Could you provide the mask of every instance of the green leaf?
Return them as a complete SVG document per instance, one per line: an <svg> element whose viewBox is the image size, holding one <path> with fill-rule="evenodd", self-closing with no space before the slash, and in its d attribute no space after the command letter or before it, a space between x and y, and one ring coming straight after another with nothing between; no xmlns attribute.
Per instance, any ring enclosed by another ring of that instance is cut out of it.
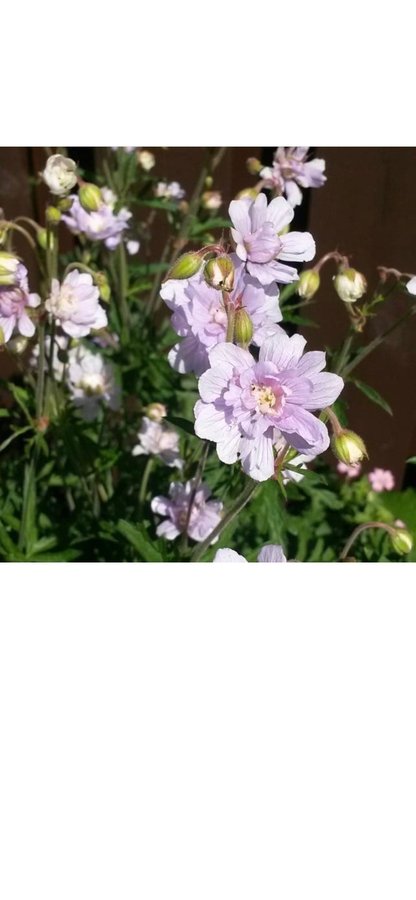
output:
<svg viewBox="0 0 416 900"><path fill-rule="evenodd" d="M4 408L0 408L0 418L5 417L9 417L10 415L9 410Z"/></svg>
<svg viewBox="0 0 416 900"><path fill-rule="evenodd" d="M33 430L32 426L28 425L13 432L0 446L0 452L7 448L16 438L30 430Z"/></svg>
<svg viewBox="0 0 416 900"><path fill-rule="evenodd" d="M373 402L380 407L389 414L393 416L393 412L387 401L381 396L377 390L365 383L357 379L350 379L358 389Z"/></svg>
<svg viewBox="0 0 416 900"><path fill-rule="evenodd" d="M32 423L32 419L31 415L27 406L27 401L29 398L28 392L23 388L14 384L13 382L8 382L7 387L22 410L29 423Z"/></svg>
<svg viewBox="0 0 416 900"><path fill-rule="evenodd" d="M416 456L413 456L406 460L406 463L412 464L416 464Z"/></svg>
<svg viewBox="0 0 416 900"><path fill-rule="evenodd" d="M117 527L120 532L129 542L140 555L145 562L164 562L163 557L153 544L149 541L146 533L143 527L139 525L134 525L124 520L120 520Z"/></svg>
<svg viewBox="0 0 416 900"><path fill-rule="evenodd" d="M138 199L137 201L134 201L137 205L157 209L163 210L167 211L178 212L179 207L178 203L175 203L171 201L161 199L145 200Z"/></svg>
<svg viewBox="0 0 416 900"><path fill-rule="evenodd" d="M183 418L177 417L169 416L167 421L174 426L179 429L185 432L193 437L196 437L193 423Z"/></svg>
<svg viewBox="0 0 416 900"><path fill-rule="evenodd" d="M191 233L192 236L195 236L211 229L220 228L231 228L232 226L231 221L223 217L214 217L216 218L209 219L202 223L199 223L194 226Z"/></svg>

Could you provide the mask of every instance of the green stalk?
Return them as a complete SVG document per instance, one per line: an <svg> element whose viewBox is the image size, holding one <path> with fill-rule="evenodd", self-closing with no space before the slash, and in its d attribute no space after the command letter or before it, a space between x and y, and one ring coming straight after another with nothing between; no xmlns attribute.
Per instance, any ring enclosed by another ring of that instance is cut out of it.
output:
<svg viewBox="0 0 416 900"><path fill-rule="evenodd" d="M143 507L146 498L149 479L153 466L154 460L152 456L149 456L143 474L140 487L139 496L139 507L141 511Z"/></svg>
<svg viewBox="0 0 416 900"><path fill-rule="evenodd" d="M353 544L360 534L369 529L376 528L386 531L390 536L394 536L396 532L394 528L386 523L376 522L369 522L359 526L355 529L346 543L340 555L339 560L344 561L347 557L350 550Z"/></svg>
<svg viewBox="0 0 416 900"><path fill-rule="evenodd" d="M212 543L225 529L235 518L247 504L250 500L258 487L258 483L249 479L243 491L226 514L205 540L197 545L191 557L191 562L198 562Z"/></svg>

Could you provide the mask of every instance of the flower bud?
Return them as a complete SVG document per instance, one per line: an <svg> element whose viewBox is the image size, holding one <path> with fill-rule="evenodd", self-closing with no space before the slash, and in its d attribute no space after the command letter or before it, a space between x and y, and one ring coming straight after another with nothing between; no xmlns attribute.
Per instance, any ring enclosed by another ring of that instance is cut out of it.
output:
<svg viewBox="0 0 416 900"><path fill-rule="evenodd" d="M246 198L251 199L255 199L258 195L259 191L254 187L252 188L245 188L238 192L235 199L239 200L240 199L244 199Z"/></svg>
<svg viewBox="0 0 416 900"><path fill-rule="evenodd" d="M46 220L49 225L52 226L59 224L61 217L61 212L57 207L53 206L48 206L46 209Z"/></svg>
<svg viewBox="0 0 416 900"><path fill-rule="evenodd" d="M80 203L84 210L88 212L96 212L103 203L101 192L98 186L90 183L85 183L80 187L78 196Z"/></svg>
<svg viewBox="0 0 416 900"><path fill-rule="evenodd" d="M139 164L144 171L150 171L154 167L155 163L155 159L154 155L150 152L145 150L141 150L137 156Z"/></svg>
<svg viewBox="0 0 416 900"><path fill-rule="evenodd" d="M361 273L354 269L350 268L341 268L333 280L335 289L340 299L347 303L353 303L360 299L366 291L367 287L367 283L365 277Z"/></svg>
<svg viewBox="0 0 416 900"><path fill-rule="evenodd" d="M105 303L109 303L111 298L111 289L109 284L108 281L104 281L99 287L99 293L100 297Z"/></svg>
<svg viewBox="0 0 416 900"><path fill-rule="evenodd" d="M196 253L192 252L188 252L179 257L167 274L166 279L186 279L191 277L197 273L200 269L202 264L202 258Z"/></svg>
<svg viewBox="0 0 416 900"><path fill-rule="evenodd" d="M19 259L12 254L1 250L0 255L0 286L11 286L16 284L16 280L20 263Z"/></svg>
<svg viewBox="0 0 416 900"><path fill-rule="evenodd" d="M307 300L311 300L318 290L320 285L320 276L318 271L314 269L304 270L300 275L297 290L298 296Z"/></svg>
<svg viewBox="0 0 416 900"><path fill-rule="evenodd" d="M400 555L404 555L410 553L413 547L413 540L411 535L407 529L403 528L399 528L391 536L391 540L394 550Z"/></svg>
<svg viewBox="0 0 416 900"><path fill-rule="evenodd" d="M334 434L331 440L331 446L335 455L339 460L347 465L356 465L363 460L364 457L369 457L363 440L354 432L346 429L342 429Z"/></svg>
<svg viewBox="0 0 416 900"><path fill-rule="evenodd" d="M234 266L230 257L226 256L220 256L210 259L205 265L204 274L205 281L212 287L218 290L230 292L233 288L234 282Z"/></svg>
<svg viewBox="0 0 416 900"><path fill-rule="evenodd" d="M44 250L53 249L55 241L54 235L49 232L44 228L40 228L37 232L36 236L39 246ZM47 243L49 239L49 244Z"/></svg>
<svg viewBox="0 0 416 900"><path fill-rule="evenodd" d="M219 209L222 203L222 197L220 191L205 191L202 195L201 199L201 203L204 209L208 210L215 211Z"/></svg>
<svg viewBox="0 0 416 900"><path fill-rule="evenodd" d="M73 198L65 197L64 198L60 198L57 202L57 208L62 212L67 212L71 209L73 202Z"/></svg>
<svg viewBox="0 0 416 900"><path fill-rule="evenodd" d="M261 162L254 157L250 157L247 161L247 168L249 173L254 176L258 175L263 168Z"/></svg>
<svg viewBox="0 0 416 900"><path fill-rule="evenodd" d="M153 402L143 409L148 418L154 421L159 422L167 415L167 410L165 405L157 402Z"/></svg>
<svg viewBox="0 0 416 900"><path fill-rule="evenodd" d="M253 334L253 323L247 311L243 308L236 309L234 324L234 337L236 342L246 347L250 344Z"/></svg>
<svg viewBox="0 0 416 900"><path fill-rule="evenodd" d="M8 350L13 353L17 355L21 355L26 349L28 345L28 340L24 336L17 335L11 339L8 343Z"/></svg>
<svg viewBox="0 0 416 900"><path fill-rule="evenodd" d="M42 177L52 194L58 196L62 196L68 193L77 183L76 164L72 159L67 158L60 154L54 154L48 158Z"/></svg>

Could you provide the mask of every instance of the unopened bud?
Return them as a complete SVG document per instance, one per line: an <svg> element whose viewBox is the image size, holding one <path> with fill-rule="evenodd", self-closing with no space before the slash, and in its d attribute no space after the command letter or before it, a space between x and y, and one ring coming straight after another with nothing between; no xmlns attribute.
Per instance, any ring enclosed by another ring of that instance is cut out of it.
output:
<svg viewBox="0 0 416 900"><path fill-rule="evenodd" d="M58 196L62 196L66 194L74 187L77 182L76 164L72 159L65 157L60 154L54 154L48 158L42 177L52 194Z"/></svg>
<svg viewBox="0 0 416 900"><path fill-rule="evenodd" d="M72 206L73 202L73 198L67 197L63 198L60 198L57 203L57 205L58 209L62 212L66 212L70 210Z"/></svg>
<svg viewBox="0 0 416 900"><path fill-rule="evenodd" d="M109 302L111 298L111 289L109 284L107 281L102 283L99 287L99 291L100 297L105 303L109 303Z"/></svg>
<svg viewBox="0 0 416 900"><path fill-rule="evenodd" d="M394 550L400 555L405 555L411 552L413 545L413 540L411 534L405 528L401 528L396 530L394 534L391 534L391 540Z"/></svg>
<svg viewBox="0 0 416 900"><path fill-rule="evenodd" d="M96 212L103 203L101 192L98 186L90 183L85 183L80 187L78 196L81 205L86 212Z"/></svg>
<svg viewBox="0 0 416 900"><path fill-rule="evenodd" d="M154 167L155 163L155 156L149 151L143 150L138 152L137 156L139 164L144 171L150 171Z"/></svg>
<svg viewBox="0 0 416 900"><path fill-rule="evenodd" d="M53 206L48 206L46 209L46 220L49 225L54 226L60 223L61 216L61 212L57 207Z"/></svg>
<svg viewBox="0 0 416 900"><path fill-rule="evenodd" d="M179 257L166 276L167 279L187 279L193 276L200 270L202 263L201 257L197 253L189 252Z"/></svg>
<svg viewBox="0 0 416 900"><path fill-rule="evenodd" d="M0 253L0 286L11 286L15 284L20 263L18 258L12 254L2 251Z"/></svg>
<svg viewBox="0 0 416 900"><path fill-rule="evenodd" d="M366 291L367 287L367 283L363 274L352 268L341 268L333 280L336 292L342 301L348 303L354 303L362 297Z"/></svg>
<svg viewBox="0 0 416 900"><path fill-rule="evenodd" d="M53 234L44 228L40 228L37 232L36 236L38 244L44 250L53 249L55 243L55 239Z"/></svg>
<svg viewBox="0 0 416 900"><path fill-rule="evenodd" d="M257 196L259 192L255 187L253 188L245 188L238 192L235 199L246 199L244 198L252 199L256 199Z"/></svg>
<svg viewBox="0 0 416 900"><path fill-rule="evenodd" d="M28 345L28 339L22 336L18 335L9 341L8 346L8 350L13 353L17 355L21 355L26 349Z"/></svg>
<svg viewBox="0 0 416 900"><path fill-rule="evenodd" d="M332 449L335 455L339 460L347 465L356 465L363 460L364 457L368 457L366 447L361 437L352 431L346 429L342 429L333 435L331 442Z"/></svg>
<svg viewBox="0 0 416 900"><path fill-rule="evenodd" d="M222 197L220 191L205 191L202 195L201 199L201 203L204 209L215 211L219 209L222 203Z"/></svg>
<svg viewBox="0 0 416 900"><path fill-rule="evenodd" d="M209 260L206 264L204 271L204 278L209 285L215 289L228 292L232 290L234 285L234 266L230 257L226 256L219 256Z"/></svg>
<svg viewBox="0 0 416 900"><path fill-rule="evenodd" d="M261 163L258 159L252 157L247 159L247 167L248 171L251 175L255 176L259 174L263 167Z"/></svg>
<svg viewBox="0 0 416 900"><path fill-rule="evenodd" d="M250 344L253 334L253 324L249 314L243 307L236 310L234 324L234 337L236 342L246 347Z"/></svg>
<svg viewBox="0 0 416 900"><path fill-rule="evenodd" d="M148 405L144 410L148 418L154 421L159 422L167 415L167 410L165 405L157 402L155 402Z"/></svg>
<svg viewBox="0 0 416 900"><path fill-rule="evenodd" d="M320 285L320 276L318 271L314 269L304 270L300 275L297 290L299 296L307 300L311 300L318 290Z"/></svg>

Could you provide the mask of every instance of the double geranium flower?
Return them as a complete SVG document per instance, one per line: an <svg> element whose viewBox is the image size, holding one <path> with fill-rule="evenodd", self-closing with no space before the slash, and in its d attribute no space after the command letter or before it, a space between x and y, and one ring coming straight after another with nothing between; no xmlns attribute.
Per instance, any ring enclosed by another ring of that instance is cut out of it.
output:
<svg viewBox="0 0 416 900"><path fill-rule="evenodd" d="M195 404L195 431L200 438L216 441L218 457L225 463L233 463L240 459L244 471L255 480L262 481L274 475L274 445L283 439L291 446L307 457L312 457L324 451L329 446L329 437L326 425L311 413L332 404L338 398L344 383L338 375L324 372L325 353L316 351L303 354L306 341L299 335L289 337L281 331L263 342L257 362L249 352L229 343L222 344L212 349L209 354L211 367L199 378L200 401Z"/></svg>

